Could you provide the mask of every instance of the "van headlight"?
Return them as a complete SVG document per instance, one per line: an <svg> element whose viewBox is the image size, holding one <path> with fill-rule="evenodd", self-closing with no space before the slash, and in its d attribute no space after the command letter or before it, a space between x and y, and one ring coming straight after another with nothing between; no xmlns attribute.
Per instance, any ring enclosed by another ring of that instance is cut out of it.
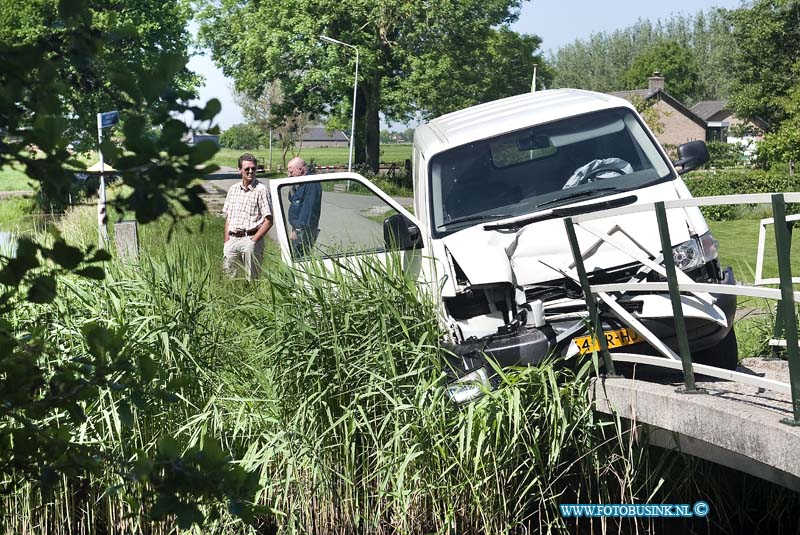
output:
<svg viewBox="0 0 800 535"><path fill-rule="evenodd" d="M477 399L486 391L491 389L491 384L489 380L486 368L482 367L461 377L447 386L447 394L454 403L459 404Z"/></svg>
<svg viewBox="0 0 800 535"><path fill-rule="evenodd" d="M674 260L676 267L684 271L689 271L701 266L718 257L718 243L711 233L707 232L701 236L692 239L673 247L672 251Z"/></svg>

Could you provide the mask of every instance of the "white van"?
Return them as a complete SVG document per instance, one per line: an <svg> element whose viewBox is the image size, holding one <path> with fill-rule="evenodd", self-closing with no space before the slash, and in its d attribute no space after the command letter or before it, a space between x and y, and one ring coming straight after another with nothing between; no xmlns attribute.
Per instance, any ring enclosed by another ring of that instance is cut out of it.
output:
<svg viewBox="0 0 800 535"><path fill-rule="evenodd" d="M293 230L286 221L288 189L300 182L322 182L319 235L310 252L328 259L385 255L389 249L402 249L406 266L434 296L461 374L487 369L485 355L503 365L535 365L551 353L572 356L594 349L586 327L586 303L577 279L563 218L628 205L692 197L679 174L705 163L709 157L702 140L679 147L682 160L673 164L630 102L609 95L570 89L535 92L486 103L440 117L416 129L413 150L413 199L393 199L358 174L340 173L270 181L276 214L275 228L286 262L303 264L303 256L293 256L289 238ZM620 252L620 244L660 263L660 241L654 213L636 213L594 220L575 228L591 284L664 280L659 274ZM731 369L736 367L736 338L731 326L736 307L736 296L717 295L702 297L683 295L683 309L691 350L696 361ZM731 268L721 269L717 259L717 244L698 208L682 208L667 211L675 265L695 281L735 284ZM618 303L670 347L676 347L671 304L666 292L618 296ZM612 348L625 346L627 352L654 353L651 347L609 310L601 308L606 336ZM609 236L616 247L596 236Z"/></svg>

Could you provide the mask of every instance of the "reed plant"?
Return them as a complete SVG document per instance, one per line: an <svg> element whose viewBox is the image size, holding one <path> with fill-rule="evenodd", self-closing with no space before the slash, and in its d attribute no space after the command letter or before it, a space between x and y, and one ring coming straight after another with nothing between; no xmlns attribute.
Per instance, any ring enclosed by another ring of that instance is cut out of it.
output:
<svg viewBox="0 0 800 535"><path fill-rule="evenodd" d="M136 460L139 451L189 450L212 439L222 447L218 455L258 475L259 491L252 499L263 508L247 525L234 516L238 502L204 504L210 520L194 533L424 534L628 531L671 532L676 522L627 519L568 520L560 517L559 503L690 503L705 496L723 501L729 490L704 475L715 471L679 456L651 454L639 429L618 419L600 416L591 409L588 390L597 372L596 358L568 366L554 358L541 366L499 370L499 385L474 402L455 406L447 396L441 331L432 300L405 274L400 255L358 263L313 259L300 272L281 263L275 247L267 248L262 278L253 283L224 278L220 263L222 221L210 217L185 222L175 230L167 221L142 227L140 259L109 262L105 281L63 278L57 299L51 305L22 305L10 319L18 330L43 328L56 359L78 358L87 351L84 330L98 324L117 337L119 350L131 352L140 374L161 386L161 393L130 403L111 388L85 403L86 420L81 430L85 442L101 446L106 459ZM66 476L49 496L32 484L0 497L0 513L8 533L165 533L178 531L147 518L147 499L122 492L137 475L108 462L100 474ZM712 525L695 520L680 525L688 531L702 531ZM761 494L791 505L795 500L772 489Z"/></svg>
<svg viewBox="0 0 800 535"><path fill-rule="evenodd" d="M289 533L510 533L529 528L557 531L565 526L557 512L558 501L597 501L620 492L619 474L630 472L625 460L612 433L592 414L585 391L593 368L590 361L578 369L550 365L502 372L502 386L473 403L458 407L447 399L435 307L404 272L399 257L356 265L310 266L302 274L281 264L273 249L268 250L262 279L253 284L223 279L214 245L219 221L205 220L206 233L190 234L191 225L167 243L164 228L150 228L141 235L155 237L138 262L111 262L104 282L64 279L59 295L46 314L49 341L65 360L87 351L81 329L95 322L121 336L125 350L134 352L141 372L161 383L171 395L136 406L122 402L112 390L86 402L85 438L121 459L133 459L137 451L159 449L159 437L167 433L183 451L211 436L219 439L230 458L261 475L258 502L268 507L255 524ZM19 532L79 533L110 532L156 532L160 529L140 518L137 504L123 501L117 491L131 477L108 465L102 477L78 477L62 480L57 495L45 496L32 485L0 499L7 529ZM207 530L230 533L254 530L224 513ZM22 329L33 314L22 306L14 319Z"/></svg>

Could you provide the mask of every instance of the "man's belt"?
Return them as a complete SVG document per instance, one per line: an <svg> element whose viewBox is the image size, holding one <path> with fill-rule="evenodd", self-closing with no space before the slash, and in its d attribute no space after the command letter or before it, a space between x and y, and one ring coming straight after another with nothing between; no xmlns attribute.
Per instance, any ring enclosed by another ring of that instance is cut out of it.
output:
<svg viewBox="0 0 800 535"><path fill-rule="evenodd" d="M229 235L233 237L237 237L252 236L256 234L258 229L256 228L250 230L244 231L246 230L229 231Z"/></svg>

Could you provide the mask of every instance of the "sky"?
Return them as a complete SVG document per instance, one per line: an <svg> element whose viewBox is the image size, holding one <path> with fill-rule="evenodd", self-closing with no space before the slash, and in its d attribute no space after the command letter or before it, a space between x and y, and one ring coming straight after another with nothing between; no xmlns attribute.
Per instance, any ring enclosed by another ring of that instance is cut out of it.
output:
<svg viewBox="0 0 800 535"><path fill-rule="evenodd" d="M741 0L669 0L665 2L643 2L639 0L562 0L556 1L539 0L524 2L519 19L512 27L515 31L537 35L542 38L542 51L553 51L578 39L584 39L597 32L611 32L634 24L638 19L665 20L674 15L689 15L715 7L733 9L741 6ZM231 92L232 81L224 77L207 55L192 57L188 68L205 76L206 84L199 91L199 101L203 103L212 98L218 98L222 104L222 110L217 120L222 131L235 124L245 122L240 109L234 102ZM391 130L402 130L406 125L390 124Z"/></svg>

